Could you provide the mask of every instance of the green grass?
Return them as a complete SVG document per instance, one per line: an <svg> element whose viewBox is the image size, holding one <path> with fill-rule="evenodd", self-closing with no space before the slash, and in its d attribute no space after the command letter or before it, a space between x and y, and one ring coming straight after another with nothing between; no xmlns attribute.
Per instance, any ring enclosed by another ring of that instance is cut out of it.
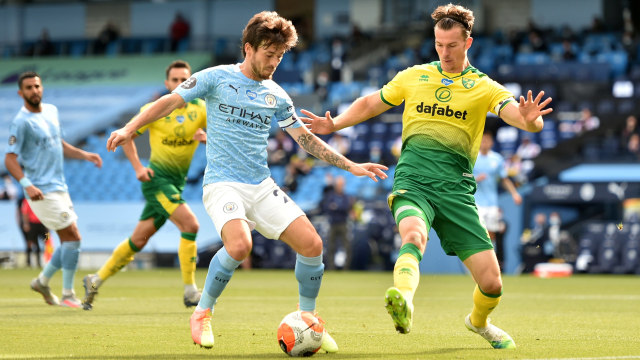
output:
<svg viewBox="0 0 640 360"><path fill-rule="evenodd" d="M338 354L317 354L317 359L447 359L640 358L640 276L576 276L558 279L541 279L530 277L504 277L505 294L500 305L492 315L493 323L509 332L519 347L515 350L494 350L480 337L466 330L462 321L471 308L472 280L467 276L423 275L415 301L414 325L411 334L397 335L383 305L383 293L392 283L392 273L356 273L326 272L317 307L341 349ZM173 270L132 271L115 275L101 289L92 311L47 306L39 295L29 289L29 282L38 272L33 270L0 270L0 358L39 359L166 359L287 359L278 346L275 333L282 316L296 309L297 285L292 271L237 271L216 307L213 323L216 345L209 351L192 344L188 322L191 311L182 305L182 288L179 271ZM61 276L58 272L50 284L59 296ZM77 294L83 294L80 279L87 273L81 272L76 276ZM206 272L198 271L198 283L202 286Z"/></svg>

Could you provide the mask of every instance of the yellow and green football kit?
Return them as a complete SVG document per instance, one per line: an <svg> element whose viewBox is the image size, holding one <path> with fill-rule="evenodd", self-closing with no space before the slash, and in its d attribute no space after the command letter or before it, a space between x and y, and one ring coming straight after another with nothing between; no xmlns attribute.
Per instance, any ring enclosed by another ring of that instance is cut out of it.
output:
<svg viewBox="0 0 640 360"><path fill-rule="evenodd" d="M154 171L154 175L149 182L143 182L141 186L146 202L140 220L144 220L152 218L156 229L160 229L180 204L185 203L181 195L184 188L187 173L194 153L199 143L192 138L198 129L206 127L206 109L204 101L197 99L188 103L184 107L176 109L167 116L142 127L137 132L138 136L148 129L151 152L149 167ZM182 232L178 249L178 253L183 281L186 286L196 291L195 282L195 273L197 253L196 233ZM129 237L118 245L104 265L98 270L97 275L101 282L105 281L116 273L133 260L136 253L140 251ZM185 305L193 306L185 296ZM140 112L144 111L151 103L142 107ZM88 303L90 307L96 289Z"/></svg>
<svg viewBox="0 0 640 360"><path fill-rule="evenodd" d="M480 222L475 204L474 195L476 184L473 175L473 166L478 153L487 113L492 112L496 114L509 102L513 100L513 95L502 86L470 65L461 73L448 73L442 70L439 61L412 67L398 73L380 92L382 100L390 106L404 105L402 141L402 151L396 168L393 190L388 200L397 223L406 216L421 216L429 228L433 226L439 236L444 251L449 255L457 255L463 260L477 252L493 248L487 232Z"/></svg>
<svg viewBox="0 0 640 360"><path fill-rule="evenodd" d="M436 231L446 255L456 255L463 261L473 254L493 248L489 235L479 219L474 197L476 183L473 175L473 168L479 149L487 112L499 113L513 99L513 95L502 86L471 66L456 74L443 71L439 61L412 67L397 74L380 92L381 99L391 107L405 103L403 116L402 151L396 168L393 189L388 201L397 224L406 216L417 216L424 220L428 231L432 226ZM418 247L411 243L406 243L401 248L394 269L394 287L389 288L385 294L386 306L397 330L402 333L409 332L412 324L413 308L412 300L419 283L419 263L423 257ZM477 286L474 290L472 312L465 321L467 328L482 335L495 348L514 348L515 344L508 334L487 322L488 315L499 303L501 294L487 294Z"/></svg>
<svg viewBox="0 0 640 360"><path fill-rule="evenodd" d="M180 204L185 202L181 195L184 187L188 170L195 151L199 143L193 137L197 130L206 127L206 108L203 100L197 99L183 107L176 109L168 115L144 126L137 130L138 136L148 130L151 152L149 167L154 171L154 175L149 182L143 182L141 186L146 202L140 220L154 218L154 224L157 230L162 226ZM140 111L144 111L151 104L145 104Z"/></svg>

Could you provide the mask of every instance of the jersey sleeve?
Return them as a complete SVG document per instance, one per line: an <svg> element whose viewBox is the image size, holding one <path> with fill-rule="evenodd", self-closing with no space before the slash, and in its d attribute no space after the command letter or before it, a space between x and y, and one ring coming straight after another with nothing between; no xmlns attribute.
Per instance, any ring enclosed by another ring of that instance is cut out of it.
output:
<svg viewBox="0 0 640 360"><path fill-rule="evenodd" d="M26 124L20 120L15 120L10 124L9 134L8 145L6 153L12 153L20 155L23 148L24 143L25 139L25 128Z"/></svg>
<svg viewBox="0 0 640 360"><path fill-rule="evenodd" d="M205 98L210 89L213 89L216 85L216 80L215 71L212 67L195 73L188 79L178 86L172 93L175 93L181 96L185 102L189 102L197 98Z"/></svg>
<svg viewBox="0 0 640 360"><path fill-rule="evenodd" d="M514 95L503 86L495 81L491 79L489 79L491 91L490 89L490 103L488 111L489 111L499 116L500 111L509 103L515 101Z"/></svg>
<svg viewBox="0 0 640 360"><path fill-rule="evenodd" d="M280 105L275 113L275 116L279 126L283 131L287 128L298 128L302 126L301 122L295 111L295 108L292 101L288 95L284 94L282 97L282 105Z"/></svg>
<svg viewBox="0 0 640 360"><path fill-rule="evenodd" d="M403 84L406 76L407 70L403 70L397 74L391 81L384 85L380 92L381 100L385 103L390 106L398 106L404 101L405 97Z"/></svg>

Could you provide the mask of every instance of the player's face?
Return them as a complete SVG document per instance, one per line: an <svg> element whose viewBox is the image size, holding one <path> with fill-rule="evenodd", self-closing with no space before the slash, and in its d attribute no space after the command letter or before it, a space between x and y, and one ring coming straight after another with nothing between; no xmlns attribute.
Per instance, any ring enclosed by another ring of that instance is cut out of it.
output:
<svg viewBox="0 0 640 360"><path fill-rule="evenodd" d="M26 104L33 108L39 108L41 103L42 96L43 90L40 77L33 77L24 79L18 93L24 100Z"/></svg>
<svg viewBox="0 0 640 360"><path fill-rule="evenodd" d="M165 81L165 85L167 89L170 93L179 86L183 82L187 80L191 75L190 71L186 68L173 68L169 70L168 78Z"/></svg>
<svg viewBox="0 0 640 360"><path fill-rule="evenodd" d="M458 73L462 72L467 64L467 51L471 45L472 41L471 37L464 39L462 27L455 26L448 30L444 30L438 27L435 28L435 47L440 60L442 69L446 72L454 73Z"/></svg>
<svg viewBox="0 0 640 360"><path fill-rule="evenodd" d="M481 140L480 148L480 152L485 153L492 149L493 143L493 139L491 135L485 134L484 134Z"/></svg>
<svg viewBox="0 0 640 360"><path fill-rule="evenodd" d="M247 58L249 61L251 71L254 77L259 80L264 80L271 79L274 72L282 59L285 52L284 46L278 46L273 44L266 48L261 46L256 49L254 49L249 46L250 51L247 51Z"/></svg>

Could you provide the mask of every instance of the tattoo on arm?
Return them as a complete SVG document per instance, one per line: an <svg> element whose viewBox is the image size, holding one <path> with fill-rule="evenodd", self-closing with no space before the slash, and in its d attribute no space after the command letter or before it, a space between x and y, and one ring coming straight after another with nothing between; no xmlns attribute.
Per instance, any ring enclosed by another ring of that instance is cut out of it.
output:
<svg viewBox="0 0 640 360"><path fill-rule="evenodd" d="M297 141L299 145L310 154L319 159L323 160L332 165L348 171L350 167L347 163L345 157L337 153L326 145L321 143L321 140L312 134L304 134L297 138Z"/></svg>

